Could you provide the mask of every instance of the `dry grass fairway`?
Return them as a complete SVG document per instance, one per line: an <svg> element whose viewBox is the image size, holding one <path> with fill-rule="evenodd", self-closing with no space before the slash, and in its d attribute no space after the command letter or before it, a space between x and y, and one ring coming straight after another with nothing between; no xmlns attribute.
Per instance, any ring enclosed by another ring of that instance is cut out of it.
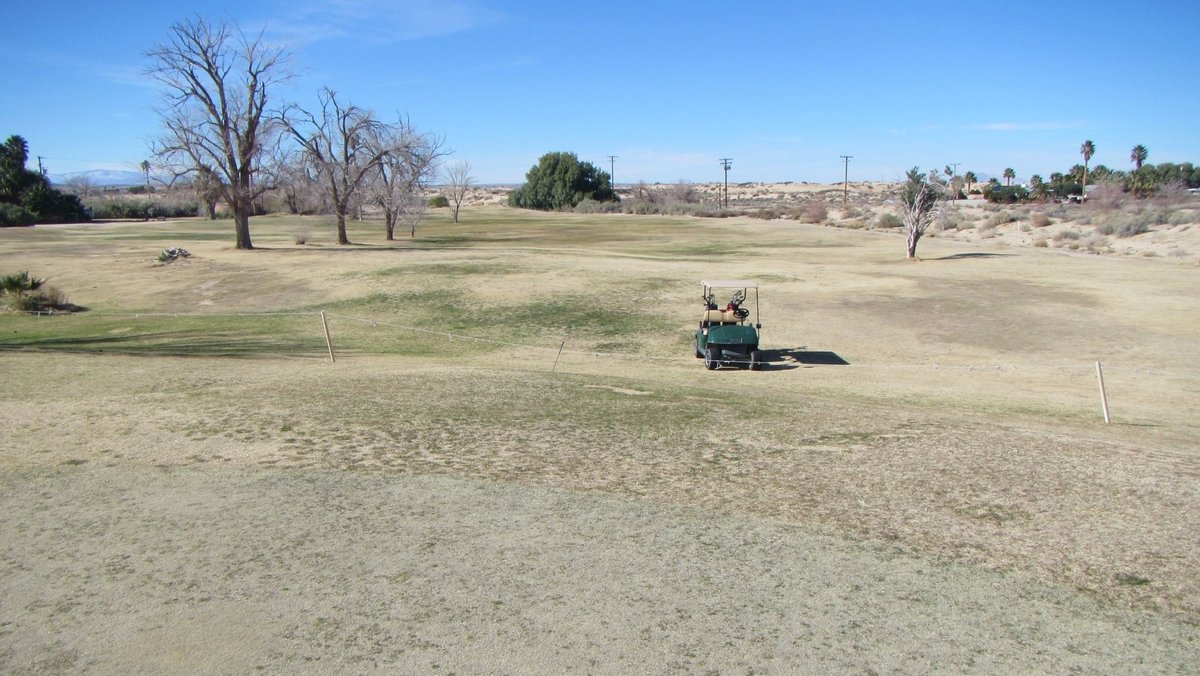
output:
<svg viewBox="0 0 1200 676"><path fill-rule="evenodd" d="M778 221L537 214L476 207L455 227L440 213L413 240L384 244L381 227L359 227L352 247L333 246L330 225L320 219L264 218L252 224L258 252L233 252L230 223L178 222L0 230L0 273L29 269L90 310L71 317L0 316L0 668L2 672L271 671L505 672L758 671L1193 672L1200 661L1200 371L1194 362L1200 326L1200 267L1175 261L1091 256L936 239L921 242L922 262L905 262L899 234L842 230ZM706 372L690 353L701 278L755 278L763 284L764 346L774 358L769 370ZM1102 425L1094 361L1103 360L1115 424ZM317 310L327 311L339 361L328 364ZM185 246L194 258L162 267L153 258L167 246Z"/></svg>

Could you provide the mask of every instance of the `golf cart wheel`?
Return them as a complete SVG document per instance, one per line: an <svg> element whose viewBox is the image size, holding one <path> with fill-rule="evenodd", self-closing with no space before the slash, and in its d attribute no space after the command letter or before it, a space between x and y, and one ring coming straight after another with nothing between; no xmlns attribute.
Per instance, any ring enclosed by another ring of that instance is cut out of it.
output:
<svg viewBox="0 0 1200 676"><path fill-rule="evenodd" d="M708 347L705 353L704 362L706 369L711 370L715 370L720 367L720 350L714 347Z"/></svg>
<svg viewBox="0 0 1200 676"><path fill-rule="evenodd" d="M762 369L763 362L762 359L762 353L756 349L750 352L750 359L749 368L756 371Z"/></svg>

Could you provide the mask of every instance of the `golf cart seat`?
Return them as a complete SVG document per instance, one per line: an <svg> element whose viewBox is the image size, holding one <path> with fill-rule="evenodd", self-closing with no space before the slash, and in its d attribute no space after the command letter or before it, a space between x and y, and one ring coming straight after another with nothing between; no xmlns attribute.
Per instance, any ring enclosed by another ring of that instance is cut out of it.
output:
<svg viewBox="0 0 1200 676"><path fill-rule="evenodd" d="M708 310L704 312L701 322L705 325L722 324L737 324L739 321L738 317L732 312L721 310Z"/></svg>

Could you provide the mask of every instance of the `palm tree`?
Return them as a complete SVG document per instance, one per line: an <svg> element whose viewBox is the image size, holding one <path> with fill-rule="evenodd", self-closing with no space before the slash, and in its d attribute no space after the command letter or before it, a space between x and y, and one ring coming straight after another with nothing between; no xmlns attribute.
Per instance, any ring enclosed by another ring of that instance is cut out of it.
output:
<svg viewBox="0 0 1200 676"><path fill-rule="evenodd" d="M151 163L147 160L143 160L140 165L140 167L143 172L145 176L146 182L146 189L148 193L150 189L150 175Z"/></svg>
<svg viewBox="0 0 1200 676"><path fill-rule="evenodd" d="M1003 173L1003 177L1005 178L1006 182L1006 186L1011 186L1011 182L1015 177L1015 171L1011 168L1006 168Z"/></svg>
<svg viewBox="0 0 1200 676"><path fill-rule="evenodd" d="M976 174L972 171L967 171L964 176L964 180L966 181L967 185L967 194L969 198L971 190L972 185L978 181Z"/></svg>
<svg viewBox="0 0 1200 676"><path fill-rule="evenodd" d="M1084 159L1084 165L1083 178L1081 185L1085 190L1087 183L1087 164L1094 155L1095 151L1095 146L1092 140L1086 140L1081 146L1080 151Z"/></svg>
<svg viewBox="0 0 1200 676"><path fill-rule="evenodd" d="M1040 175L1034 174L1029 180L1031 189L1030 194L1034 199L1045 200L1048 195L1048 186Z"/></svg>
<svg viewBox="0 0 1200 676"><path fill-rule="evenodd" d="M1132 149L1130 159L1135 165L1135 172L1141 169L1144 162L1148 156L1148 151L1145 146L1139 144Z"/></svg>

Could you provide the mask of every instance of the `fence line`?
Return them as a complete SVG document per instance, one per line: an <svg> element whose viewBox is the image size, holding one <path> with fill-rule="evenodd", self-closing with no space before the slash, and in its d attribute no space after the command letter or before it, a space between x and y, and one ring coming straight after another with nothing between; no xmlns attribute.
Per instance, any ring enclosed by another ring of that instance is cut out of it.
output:
<svg viewBox="0 0 1200 676"><path fill-rule="evenodd" d="M569 349L565 340L558 345L541 345L500 340L455 333L451 331L424 328L403 324L318 310L301 312L250 312L228 313L150 312L118 312L88 311L85 316L126 317L135 319L150 318L214 317L235 318L283 317L318 317L324 314L328 317L399 330L443 337L450 341L456 340L468 343L480 343L508 347L548 351L560 356L564 354L586 357L665 362L695 363L694 357L648 355L632 353ZM1088 374L1095 369L1095 360L1063 364L1046 364L1033 362L962 364L934 362L920 363L867 363L821 364L797 362L805 366L825 366L855 369L876 369L887 370L898 369L958 370L981 373L1014 372L1021 370L1075 370ZM1105 371L1153 375L1167 375L1181 371L1176 367L1112 366L1112 362L1105 362ZM24 311L31 316L82 316L78 313ZM748 364L748 360L721 360L733 364Z"/></svg>

